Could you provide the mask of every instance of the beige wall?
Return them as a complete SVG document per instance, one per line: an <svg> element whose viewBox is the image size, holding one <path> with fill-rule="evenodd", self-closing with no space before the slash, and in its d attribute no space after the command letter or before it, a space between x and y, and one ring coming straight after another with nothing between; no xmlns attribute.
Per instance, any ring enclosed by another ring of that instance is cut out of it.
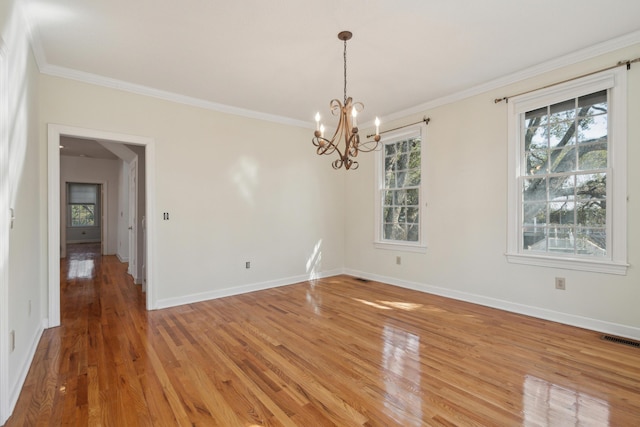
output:
<svg viewBox="0 0 640 427"><path fill-rule="evenodd" d="M311 142L311 130L229 115L42 74L41 78L40 126L50 123L153 138L155 146L155 158L147 158L147 163L154 162L156 175L151 177L156 190L155 228L154 293L158 307L250 289L261 284L280 283L342 269L344 249L343 222L344 174L333 170L328 161L315 155ZM170 212L170 221L162 221L162 212ZM245 269L245 261L251 261L251 269Z"/></svg>
<svg viewBox="0 0 640 427"><path fill-rule="evenodd" d="M15 348L6 358L2 354L0 361L7 364L2 368L0 424L8 415L8 410L16 400L43 327L43 321L46 317L46 229L42 227L46 222L46 153L44 144L39 138L39 128L37 120L38 96L38 70L31 52L25 24L15 0L0 1L0 37L6 53L7 69L8 123L2 124L7 126L9 163L8 169L3 167L2 173L8 174L9 206L2 206L2 209L13 208L16 217L13 228L9 230L9 251L0 258L0 268L8 270L8 283L0 283L3 298L7 296L7 310L1 313L0 330L3 340L8 339L9 330L15 332Z"/></svg>
<svg viewBox="0 0 640 427"><path fill-rule="evenodd" d="M425 254L403 253L373 248L374 224L373 211L374 207L373 166L371 162L362 163L359 173L347 180L347 267L351 272L406 286L588 327L604 329L640 338L640 311L637 306L640 296L640 227L635 219L640 217L640 168L634 166L640 163L640 77L640 66L634 65L628 73L628 193L628 260L631 265L626 276L622 276L509 264L505 258L507 234L507 107L505 103L494 104L493 99L546 85L614 64L619 60L640 57L639 45L487 93L438 107L385 125L389 128L419 120L425 115L432 119L427 128L425 159L427 163L427 209L428 249ZM557 276L566 277L567 291L555 291L553 279ZM396 256L402 256L402 265L396 265Z"/></svg>

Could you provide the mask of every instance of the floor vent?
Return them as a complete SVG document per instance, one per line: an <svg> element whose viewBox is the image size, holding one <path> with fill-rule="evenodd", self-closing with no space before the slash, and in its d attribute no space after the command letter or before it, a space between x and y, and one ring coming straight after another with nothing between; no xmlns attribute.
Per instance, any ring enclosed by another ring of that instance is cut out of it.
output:
<svg viewBox="0 0 640 427"><path fill-rule="evenodd" d="M356 278L356 280L366 283L370 282L368 281L370 280L363 278L358 278L360 277Z"/></svg>
<svg viewBox="0 0 640 427"><path fill-rule="evenodd" d="M617 343L637 348L640 348L640 342L618 337L607 335L603 335L602 338L603 340Z"/></svg>

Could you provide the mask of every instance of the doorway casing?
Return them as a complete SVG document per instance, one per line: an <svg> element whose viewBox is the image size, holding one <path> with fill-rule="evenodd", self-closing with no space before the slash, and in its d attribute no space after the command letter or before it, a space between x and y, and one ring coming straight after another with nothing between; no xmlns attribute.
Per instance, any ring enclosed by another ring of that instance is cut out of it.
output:
<svg viewBox="0 0 640 427"><path fill-rule="evenodd" d="M48 124L48 279L48 327L55 327L60 325L60 253L61 249L60 234L60 154L59 149L61 136L110 141L114 142L145 146L145 159L146 225L148 231L145 235L147 251L146 258L147 275L146 298L146 306L149 311L155 309L154 287L155 283L154 262L155 210L155 142L153 138L144 137L55 124Z"/></svg>

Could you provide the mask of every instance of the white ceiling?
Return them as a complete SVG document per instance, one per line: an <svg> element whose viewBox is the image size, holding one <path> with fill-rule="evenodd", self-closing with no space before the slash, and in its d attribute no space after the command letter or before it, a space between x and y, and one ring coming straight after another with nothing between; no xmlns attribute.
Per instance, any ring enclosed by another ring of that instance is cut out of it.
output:
<svg viewBox="0 0 640 427"><path fill-rule="evenodd" d="M317 0L225 0L22 0L31 28L37 61L42 72L140 92L216 109L309 126L317 110L327 117L331 98L343 99L343 46L336 34L345 29L355 33L348 45L348 95L365 104L361 124L376 115L388 120L403 114L420 111L421 107L524 75L531 68L559 66L569 60L583 59L611 47L623 47L640 41L640 0L534 0Z"/></svg>

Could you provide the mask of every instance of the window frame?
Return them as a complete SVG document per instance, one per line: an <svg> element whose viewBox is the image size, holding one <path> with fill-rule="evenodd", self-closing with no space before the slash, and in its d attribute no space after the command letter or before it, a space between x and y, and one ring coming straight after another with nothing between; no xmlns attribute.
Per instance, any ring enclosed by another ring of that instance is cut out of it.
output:
<svg viewBox="0 0 640 427"><path fill-rule="evenodd" d="M101 184L89 183L67 182L67 198L66 202L67 206L67 228L79 229L80 228L97 228L101 227L101 220L100 216L101 204ZM71 186L78 185L95 186L95 203L82 203L72 202L71 191L72 191ZM72 215L73 206L93 206L94 224L92 225L74 225L73 222L73 213Z"/></svg>
<svg viewBox="0 0 640 427"><path fill-rule="evenodd" d="M627 75L622 66L617 68L531 92L509 99L508 130L508 225L506 258L511 263L613 274L625 275L628 267L627 258L627 170L626 161L627 139ZM607 187L607 257L581 257L573 255L530 252L524 250L521 229L523 203L521 190L522 180L527 175L522 172L523 165L524 145L521 130L526 112L603 90L608 90L608 148Z"/></svg>
<svg viewBox="0 0 640 427"><path fill-rule="evenodd" d="M426 173L426 124L420 123L392 132L387 132L380 142L381 146L375 152L375 214L374 225L375 229L374 240L374 247L378 249L394 250L408 252L426 252L427 247L426 222L426 187L425 183ZM418 196L419 219L418 223L419 229L419 237L417 242L390 240L383 239L383 203L382 192L385 188L384 183L385 170L384 166L385 150L385 145L414 137L420 137L420 182Z"/></svg>

